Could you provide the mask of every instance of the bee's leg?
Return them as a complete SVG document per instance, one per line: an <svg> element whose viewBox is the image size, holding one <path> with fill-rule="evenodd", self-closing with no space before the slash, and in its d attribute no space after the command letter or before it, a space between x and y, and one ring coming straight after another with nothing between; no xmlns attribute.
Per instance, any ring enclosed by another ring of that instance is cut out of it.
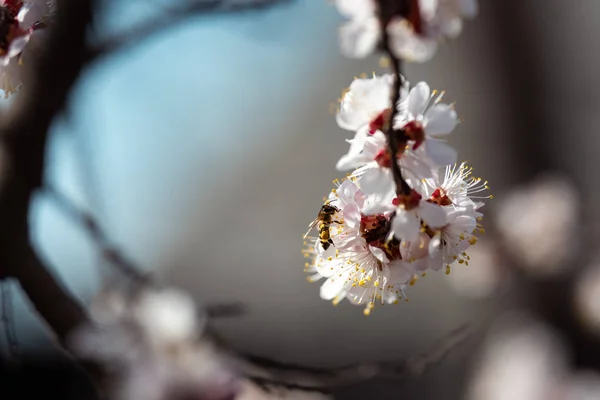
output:
<svg viewBox="0 0 600 400"><path fill-rule="evenodd" d="M336 223L342 225L340 224L344 224L342 222L335 220L333 220L332 223Z"/></svg>

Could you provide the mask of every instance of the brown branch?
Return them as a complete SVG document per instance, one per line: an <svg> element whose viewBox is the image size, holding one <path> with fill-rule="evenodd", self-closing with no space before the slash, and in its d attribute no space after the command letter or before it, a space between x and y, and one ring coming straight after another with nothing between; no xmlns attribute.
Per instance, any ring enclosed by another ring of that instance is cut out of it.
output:
<svg viewBox="0 0 600 400"><path fill-rule="evenodd" d="M284 387L290 389L328 393L338 388L358 383L375 378L392 379L394 380L420 376L443 360L450 352L463 343L475 332L478 326L470 324L459 327L440 339L424 354L409 357L393 362L384 362L362 363L336 368L314 368L279 362L267 358L250 355L244 355L240 365L241 371L250 379L263 387Z"/></svg>
<svg viewBox="0 0 600 400"><path fill-rule="evenodd" d="M392 72L394 76L394 83L392 88L391 109L388 126L385 132L388 144L388 150L392 161L391 165L393 178L396 186L396 192L398 196L403 195L408 196L411 192L411 188L404 179L399 165L397 161L397 156L399 149L407 140L405 132L402 130L395 131L394 126L394 121L398 114L398 103L400 99L400 93L403 82L403 78L401 68L401 60L397 57L391 49L387 32L385 28L394 13L398 13L406 15L410 12L410 5L407 0L379 0L379 18L382 28L382 46L391 62Z"/></svg>
<svg viewBox="0 0 600 400"><path fill-rule="evenodd" d="M45 151L49 128L54 118L65 106L71 88L81 72L85 57L87 27L92 18L93 0L72 0L59 2L56 25L48 32L44 49L35 62L29 65L28 83L13 105L10 114L4 115L0 127L0 134L7 158L7 175L0 188L0 267L2 276L11 277L17 280L40 316L44 319L61 341L65 341L69 333L87 319L84 310L72 296L66 292L35 253L31 244L28 221L29 205L34 191L41 186L45 161Z"/></svg>
<svg viewBox="0 0 600 400"><path fill-rule="evenodd" d="M90 61L102 55L113 52L132 44L137 44L141 41L148 39L170 27L175 26L187 18L203 14L226 13L244 11L260 10L278 3L290 2L292 0L184 0L182 5L171 7L165 7L160 17L146 21L125 31L101 41L89 49L87 57Z"/></svg>

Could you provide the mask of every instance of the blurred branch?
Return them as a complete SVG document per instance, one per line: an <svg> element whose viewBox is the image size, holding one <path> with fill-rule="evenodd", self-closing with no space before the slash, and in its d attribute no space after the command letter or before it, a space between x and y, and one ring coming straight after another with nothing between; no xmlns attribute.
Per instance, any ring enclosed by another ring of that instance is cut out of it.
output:
<svg viewBox="0 0 600 400"><path fill-rule="evenodd" d="M168 28L175 26L187 18L197 15L209 13L219 13L258 10L280 3L289 2L292 0L186 0L180 5L173 7L166 7L159 18L151 19L129 29L114 36L103 40L88 49L87 60L90 61L104 54L120 50L122 48L133 44L137 44L141 41L152 37Z"/></svg>
<svg viewBox="0 0 600 400"><path fill-rule="evenodd" d="M0 276L16 278L37 310L61 341L66 340L68 334L88 318L79 304L55 279L33 250L29 235L28 214L30 201L34 192L41 186L45 161L45 151L49 127L54 118L65 106L72 86L80 74L84 64L86 51L86 34L88 25L91 20L94 0L63 0L59 5L56 25L50 30L45 49L30 67L30 84L25 87L8 114L4 115L0 124L0 136L6 153L7 175L0 187L0 246L3 250L0 254Z"/></svg>
<svg viewBox="0 0 600 400"><path fill-rule="evenodd" d="M455 349L473 334L475 330L475 326L467 324L455 329L435 343L428 351L423 354L406 358L395 362L384 362L360 363L344 367L334 368L313 368L279 362L267 358L250 355L243 355L245 360L241 367L246 376L257 384L266 388L271 387L283 387L291 389L328 393L337 388L362 382L373 378L396 379L405 379L421 375L441 362L451 351Z"/></svg>
<svg viewBox="0 0 600 400"><path fill-rule="evenodd" d="M50 185L45 185L46 192L55 203L68 215L74 220L81 224L94 241L100 250L104 258L113 265L126 276L135 282L144 285L151 285L152 281L149 274L142 272L143 270L127 257L123 254L121 250L111 244L108 236L94 217L89 213L80 209L60 192Z"/></svg>

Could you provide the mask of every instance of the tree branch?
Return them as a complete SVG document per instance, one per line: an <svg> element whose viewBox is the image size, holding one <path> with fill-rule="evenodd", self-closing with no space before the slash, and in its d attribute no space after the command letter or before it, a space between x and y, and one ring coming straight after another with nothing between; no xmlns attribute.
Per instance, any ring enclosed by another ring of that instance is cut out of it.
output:
<svg viewBox="0 0 600 400"><path fill-rule="evenodd" d="M0 127L0 135L7 159L7 175L0 188L0 267L2 276L16 278L41 317L45 320L61 341L76 327L87 319L84 311L75 299L62 288L35 253L30 240L28 220L29 205L34 191L41 186L45 161L45 151L49 128L54 118L65 106L72 86L80 74L85 58L87 25L92 20L93 0L72 0L59 2L56 25L49 30L43 50L37 61L29 65L28 86L24 87L8 115L4 115Z"/></svg>
<svg viewBox="0 0 600 400"><path fill-rule="evenodd" d="M88 62L102 55L113 52L132 44L137 44L141 41L148 39L170 27L174 26L189 17L201 14L212 13L225 13L243 11L249 11L263 9L278 3L290 2L292 0L187 0L181 5L174 7L166 8L160 17L156 19L151 19L131 28L112 37L104 39L89 49L87 56Z"/></svg>
<svg viewBox="0 0 600 400"><path fill-rule="evenodd" d="M407 196L411 194L411 189L403 177L398 161L399 146L402 146L402 151L407 140L405 132L402 130L395 131L394 126L394 121L398 114L398 103L400 99L400 93L403 82L403 78L401 68L401 60L397 57L391 49L389 42L389 37L385 28L390 19L391 15L396 12L406 15L410 12L410 4L405 0L379 0L379 17L382 28L382 46L391 62L392 72L394 76L394 83L392 88L391 111L387 128L385 132L388 144L388 149L392 161L391 166L393 178L396 186L396 192L398 196L402 195Z"/></svg>
<svg viewBox="0 0 600 400"><path fill-rule="evenodd" d="M245 354L241 366L242 370L247 377L256 383L265 387L276 386L297 390L313 391L328 393L337 388L359 383L373 378L396 379L405 379L421 375L431 368L438 364L453 350L469 338L476 331L476 326L464 324L440 339L424 354L413 356L393 362L360 363L344 367L334 368L314 368L284 363L261 357Z"/></svg>
<svg viewBox="0 0 600 400"><path fill-rule="evenodd" d="M83 226L86 232L89 234L100 250L104 258L131 280L142 285L150 285L153 283L149 274L144 272L118 248L112 245L107 235L93 216L89 213L78 208L59 191L50 185L45 185L46 193L60 208L64 213Z"/></svg>

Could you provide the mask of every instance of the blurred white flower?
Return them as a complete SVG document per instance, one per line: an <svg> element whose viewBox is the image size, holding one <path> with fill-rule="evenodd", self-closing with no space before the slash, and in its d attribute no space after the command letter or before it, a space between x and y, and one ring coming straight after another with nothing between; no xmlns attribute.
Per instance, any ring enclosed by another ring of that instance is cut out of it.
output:
<svg viewBox="0 0 600 400"><path fill-rule="evenodd" d="M365 57L373 52L381 39L381 34L380 23L376 14L377 8L377 3L373 0L335 0L335 3L340 13L350 20L340 28L340 45L342 53L349 57L360 58Z"/></svg>
<svg viewBox="0 0 600 400"><path fill-rule="evenodd" d="M340 28L340 40L342 52L348 57L363 58L372 53L382 40L382 21L387 24L385 28L389 37L390 47L396 57L410 61L421 62L427 61L435 54L440 40L444 38L455 38L462 32L463 18L472 18L477 14L478 5L476 0L414 0L409 2L410 10L404 10L399 7L385 5L380 11L379 2L374 0L336 0L337 11L350 20Z"/></svg>
<svg viewBox="0 0 600 400"><path fill-rule="evenodd" d="M430 60L437 50L438 42L444 38L456 38L462 30L462 18L473 18L477 13L478 8L476 0L415 0L411 2L413 9L409 16L393 16L386 29L390 39L390 47L397 57L410 61L423 62Z"/></svg>
<svg viewBox="0 0 600 400"><path fill-rule="evenodd" d="M172 289L146 289L129 297L115 290L108 290L100 294L91 307L92 323L77 330L70 341L70 349L80 357L101 363L107 370L112 371L115 382L111 382L112 398L126 400L162 400L182 398L198 398L216 400L232 399L237 391L237 378L228 364L224 355L207 339L202 336L205 317L197 311L192 300L182 292Z"/></svg>
<svg viewBox="0 0 600 400"><path fill-rule="evenodd" d="M491 329L482 354L474 370L467 396L467 400L545 400L553 398L556 386L566 375L566 353L559 340L549 328L536 321L532 316L519 315L502 317Z"/></svg>
<svg viewBox="0 0 600 400"><path fill-rule="evenodd" d="M555 274L564 270L568 265L564 262L576 251L577 239L577 224L579 201L576 191L568 181L559 177L545 177L511 193L498 204L496 219L498 229L506 246L512 256L530 273L541 276Z"/></svg>
<svg viewBox="0 0 600 400"><path fill-rule="evenodd" d="M172 289L167 289L157 293L146 291L142 293L135 303L134 310L141 327L155 345L164 345L168 346L183 342L191 341L199 337L204 327L204 316L199 317L193 300L183 292Z"/></svg>
<svg viewBox="0 0 600 400"><path fill-rule="evenodd" d="M473 298L485 298L494 294L500 287L506 277L507 271L501 263L493 245L484 240L477 242L477 246L472 246L468 252L470 266L465 266L453 269L449 277L449 283L456 293L462 296Z"/></svg>

